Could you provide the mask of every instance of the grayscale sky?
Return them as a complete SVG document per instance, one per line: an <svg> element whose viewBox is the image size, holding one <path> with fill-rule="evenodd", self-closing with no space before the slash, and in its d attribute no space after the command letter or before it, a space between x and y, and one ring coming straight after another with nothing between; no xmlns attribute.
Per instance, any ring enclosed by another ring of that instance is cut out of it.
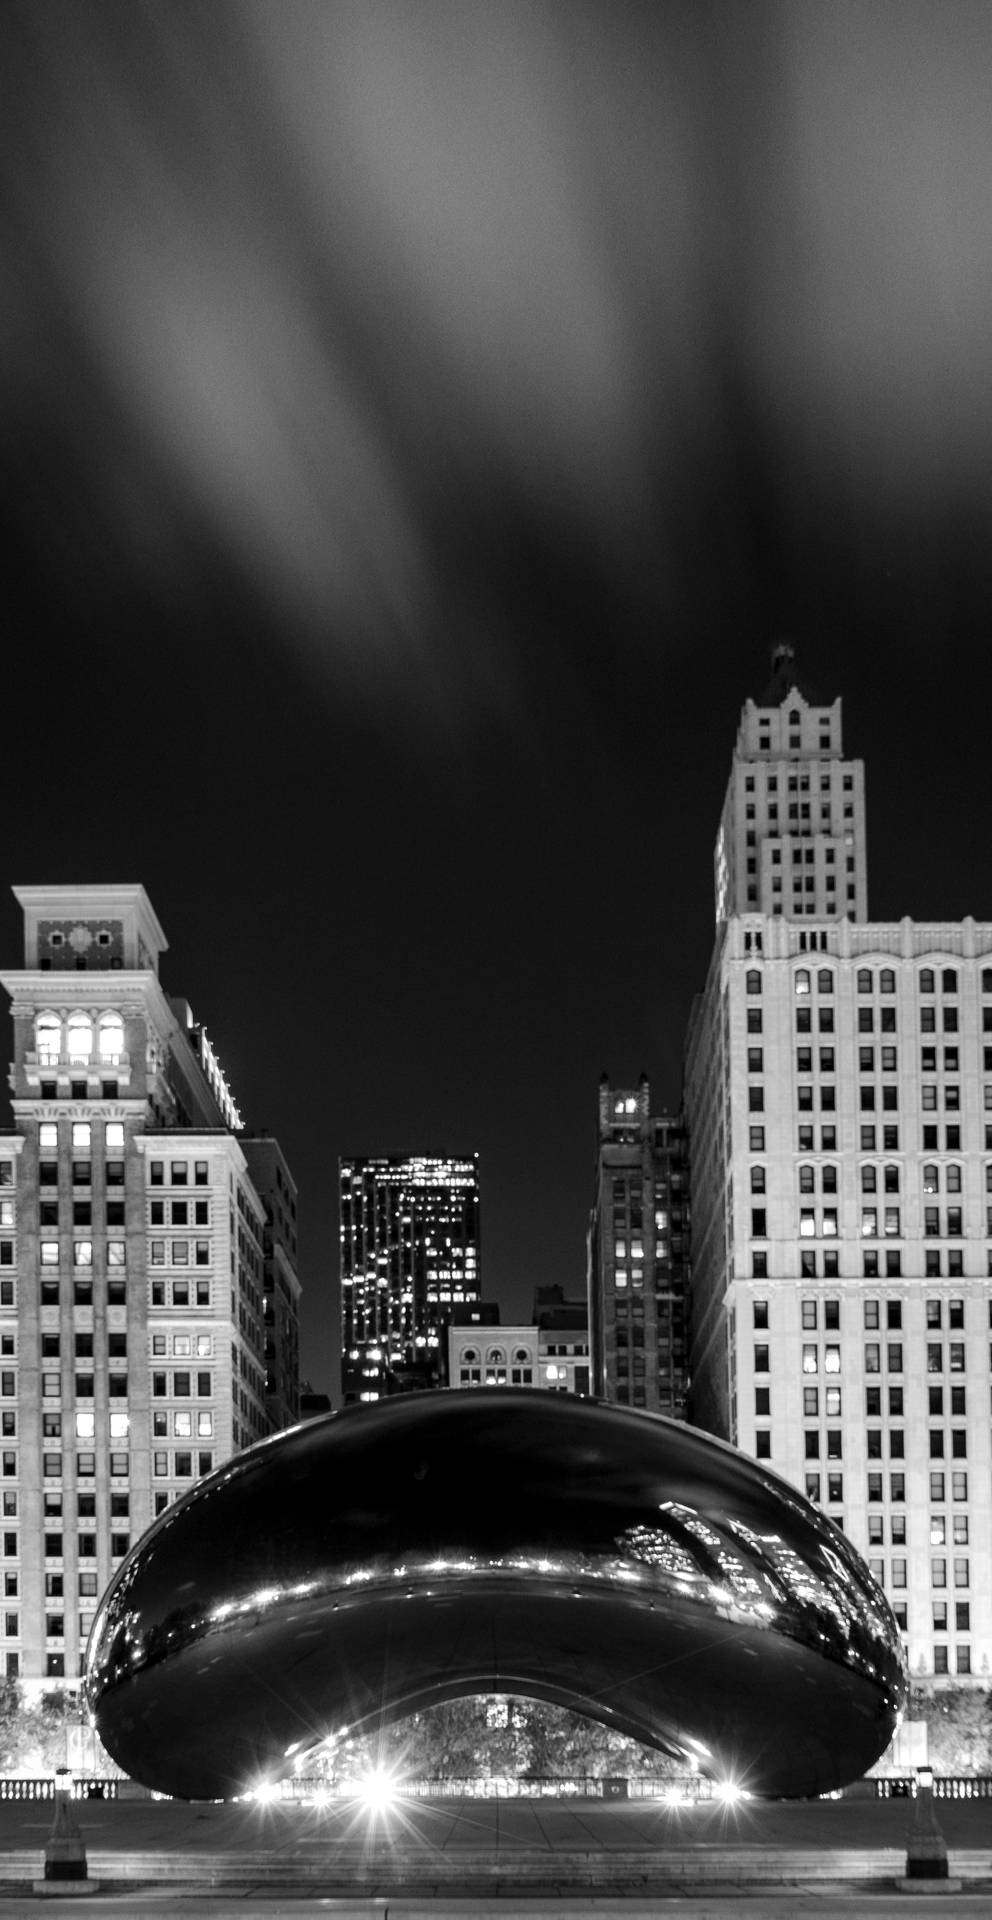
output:
<svg viewBox="0 0 992 1920"><path fill-rule="evenodd" d="M711 853L741 702L764 687L773 641L792 636L804 675L844 703L846 748L867 761L870 909L875 917L992 918L988 753L992 588L992 11L975 0L232 0L6 0L0 89L6 854L0 879L0 959L20 958L13 882L143 880L172 943L163 976L206 1023L249 1122L279 1135L302 1187L306 1368L326 1388L336 1341L335 1163L339 1152L478 1149L482 1157L484 1291L521 1315L537 1282L582 1289L599 1075L650 1074L659 1102L678 1102L682 1036L712 941Z"/></svg>

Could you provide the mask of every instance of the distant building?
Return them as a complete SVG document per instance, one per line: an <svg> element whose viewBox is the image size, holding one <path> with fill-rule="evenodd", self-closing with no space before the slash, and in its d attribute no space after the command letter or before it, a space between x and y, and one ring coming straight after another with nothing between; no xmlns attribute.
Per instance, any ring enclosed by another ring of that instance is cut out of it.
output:
<svg viewBox="0 0 992 1920"><path fill-rule="evenodd" d="M304 1421L328 1414L333 1410L330 1395L316 1391L307 1383L301 1383L300 1398L300 1420Z"/></svg>
<svg viewBox="0 0 992 1920"><path fill-rule="evenodd" d="M398 1156L344 1158L340 1162L340 1269L342 1312L342 1382L345 1402L373 1401L387 1394L443 1385L448 1329L454 1309L480 1299L480 1238L478 1157Z"/></svg>
<svg viewBox="0 0 992 1920"><path fill-rule="evenodd" d="M614 1088L604 1075L599 1092L599 1121L595 1189L587 1239L589 1318L593 1393L616 1403L685 1418L687 1384L687 1284L689 1272L689 1178L685 1129L679 1117L651 1112L649 1081L642 1076L636 1087Z"/></svg>
<svg viewBox="0 0 992 1920"><path fill-rule="evenodd" d="M778 652L774 683L760 703L745 706L717 843L717 940L688 1039L685 1096L691 1143L693 1217L692 1418L764 1461L826 1509L868 1561L903 1629L913 1677L988 1678L992 1667L992 1431L989 1424L992 1293L992 923L868 922L861 764L843 759L839 703L819 703L795 681L791 655Z"/></svg>
<svg viewBox="0 0 992 1920"><path fill-rule="evenodd" d="M591 1391L589 1324L587 1299L568 1299L559 1285L537 1287L534 1298L534 1316L538 1331L538 1359L540 1384L547 1389L588 1395Z"/></svg>
<svg viewBox="0 0 992 1920"><path fill-rule="evenodd" d="M567 1301L560 1286L537 1289L532 1323L501 1326L498 1306L480 1301L475 1307L458 1309L448 1333L448 1383L453 1387L512 1385L587 1394L589 1390L589 1358L586 1302Z"/></svg>
<svg viewBox="0 0 992 1920"><path fill-rule="evenodd" d="M270 1205L267 1165L280 1168L287 1196L295 1192L277 1145L246 1140L237 1108L210 1043L183 1000L166 996L157 976L166 938L141 885L15 888L25 919L25 965L0 974L13 1010L12 1130L0 1134L0 1387L3 1611L0 1615L0 1670L32 1683L76 1678L99 1595L134 1540L194 1480L295 1415L295 1249ZM278 1392L267 1395L265 1338L267 1241L285 1309Z"/></svg>
<svg viewBox="0 0 992 1920"><path fill-rule="evenodd" d="M279 1143L265 1132L240 1136L248 1171L266 1212L263 1240L263 1273L265 1344L265 1399L271 1428L278 1431L296 1423L301 1414L299 1380L299 1319L300 1283L297 1271L297 1190Z"/></svg>
<svg viewBox="0 0 992 1920"><path fill-rule="evenodd" d="M505 1385L530 1387L540 1385L538 1332L535 1325L506 1326L500 1325L497 1317L475 1325L467 1324L452 1325L448 1332L448 1382L452 1387L501 1386Z"/></svg>

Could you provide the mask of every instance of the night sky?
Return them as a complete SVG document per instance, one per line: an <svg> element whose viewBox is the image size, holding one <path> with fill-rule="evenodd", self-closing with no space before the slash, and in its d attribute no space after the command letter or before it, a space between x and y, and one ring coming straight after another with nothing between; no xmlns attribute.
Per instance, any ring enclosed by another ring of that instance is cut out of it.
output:
<svg viewBox="0 0 992 1920"><path fill-rule="evenodd" d="M258 0L258 4L7 0L0 23L0 247L2 251L4 871L0 878L0 962L22 961L13 883L143 881L171 941L162 976L206 1024L249 1124L278 1134L300 1184L306 1372L327 1390L336 1342L336 1161L340 1152L481 1152L484 1293L525 1317L537 1282L582 1289L599 1075L650 1075L659 1103L678 1102L683 1030L712 945L711 853L742 701L765 687L773 641L792 637L802 675L844 706L846 751L867 760L870 914L992 918L989 767L992 582L992 10L983 2L625 0Z"/></svg>

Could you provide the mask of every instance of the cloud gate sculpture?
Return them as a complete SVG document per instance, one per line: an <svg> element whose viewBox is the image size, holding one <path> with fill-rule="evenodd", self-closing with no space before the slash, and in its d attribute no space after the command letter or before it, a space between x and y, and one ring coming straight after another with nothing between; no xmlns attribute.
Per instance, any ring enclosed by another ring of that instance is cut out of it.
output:
<svg viewBox="0 0 992 1920"><path fill-rule="evenodd" d="M801 1796L828 1791L862 1774L887 1746L906 1694L898 1629L886 1601L844 1536L800 1495L754 1460L680 1423L573 1397L504 1388L412 1394L317 1419L235 1457L166 1511L133 1549L104 1596L89 1643L86 1692L103 1744L128 1773L155 1789L184 1798L228 1798L292 1770L294 1760L332 1734L369 1732L445 1700L479 1692L527 1695L575 1708L647 1744L763 1794Z"/></svg>

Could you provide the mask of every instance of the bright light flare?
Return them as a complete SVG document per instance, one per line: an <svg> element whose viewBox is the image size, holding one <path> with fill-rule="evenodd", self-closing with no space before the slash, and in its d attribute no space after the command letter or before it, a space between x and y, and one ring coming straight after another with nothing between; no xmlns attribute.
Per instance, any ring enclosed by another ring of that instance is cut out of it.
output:
<svg viewBox="0 0 992 1920"><path fill-rule="evenodd" d="M270 1780L260 1780L249 1792L248 1797L260 1805L269 1805L280 1797L280 1788L278 1784Z"/></svg>
<svg viewBox="0 0 992 1920"><path fill-rule="evenodd" d="M386 1769L381 1767L374 1769L357 1783L357 1795L370 1813L377 1814L386 1812L395 1805L400 1795L400 1788L397 1776Z"/></svg>
<svg viewBox="0 0 992 1920"><path fill-rule="evenodd" d="M734 1806L749 1797L747 1790L732 1780L724 1780L714 1783L714 1797L726 1806Z"/></svg>

